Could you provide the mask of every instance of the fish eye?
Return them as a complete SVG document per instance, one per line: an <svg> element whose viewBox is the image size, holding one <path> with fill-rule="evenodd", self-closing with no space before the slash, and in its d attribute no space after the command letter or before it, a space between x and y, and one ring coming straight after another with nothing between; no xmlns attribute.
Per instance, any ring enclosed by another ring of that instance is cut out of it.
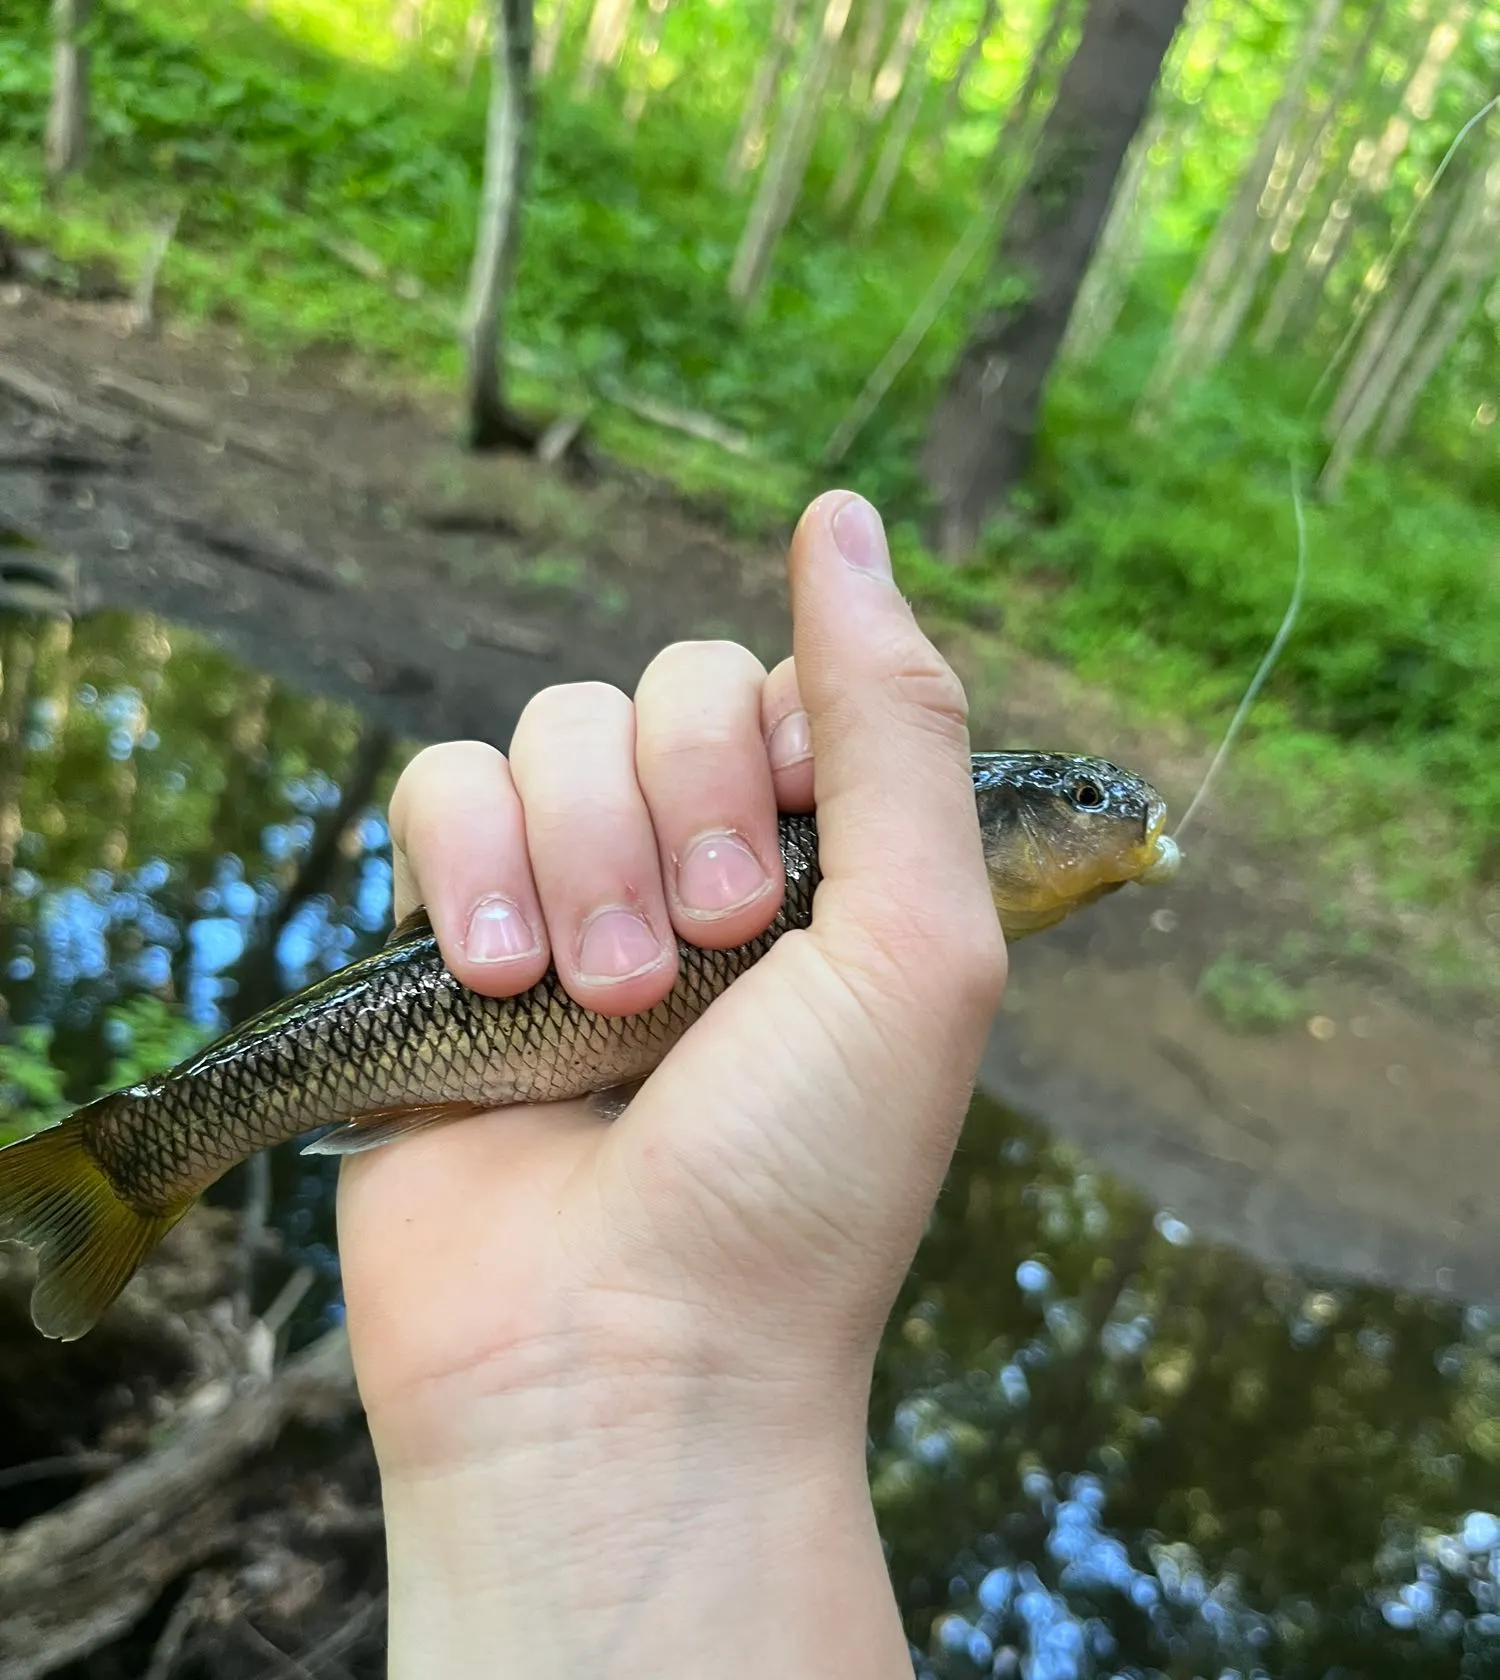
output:
<svg viewBox="0 0 1500 1680"><path fill-rule="evenodd" d="M1080 808L1086 810L1097 810L1106 803L1104 791L1097 782L1084 778L1074 783L1070 791L1072 801Z"/></svg>

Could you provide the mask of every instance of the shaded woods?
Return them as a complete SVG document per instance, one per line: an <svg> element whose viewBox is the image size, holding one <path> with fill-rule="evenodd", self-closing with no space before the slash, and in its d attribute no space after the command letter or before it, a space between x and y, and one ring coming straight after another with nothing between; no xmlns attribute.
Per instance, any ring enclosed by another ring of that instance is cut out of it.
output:
<svg viewBox="0 0 1500 1680"><path fill-rule="evenodd" d="M10 236L121 261L125 287L161 295L180 318L232 319L269 347L345 345L465 395L460 435L562 458L628 460L727 510L741 530L777 528L812 488L836 474L881 499L909 588L960 617L1004 618L1011 637L1208 731L1223 721L1285 606L1294 540L1287 461L1317 487L1308 606L1243 756L1269 801L1328 852L1354 847L1398 896L1428 906L1494 883L1500 784L1480 678L1500 660L1500 612L1482 555L1494 542L1496 114L1482 115L1440 176L1438 165L1496 87L1494 34L1470 5L1197 3L937 0L788 0L710 9L623 0L504 7L447 0L330 11L302 0L237 11L136 3L93 17L63 4L0 37L9 122L0 144Z"/></svg>
<svg viewBox="0 0 1500 1680"><path fill-rule="evenodd" d="M903 587L959 648L981 726L1133 743L1188 791L1285 607L1295 546L1291 465L1308 493L1309 577L1304 611L1172 909L1131 910L1020 968L1034 1056L1063 1039L1058 1128L1081 1102L1082 1020L1123 1070L1148 1062L1155 1110L1103 1100L1107 1134L1147 1112L1152 1171L1129 1190L1059 1139L981 1101L880 1356L869 1468L917 1673L928 1680L1214 1674L1488 1675L1500 1661L1500 1319L1447 1255L1487 1221L1483 1128L1460 1151L1457 1111L1500 1058L1500 484L1495 451L1500 351L1500 38L1466 0L438 0L57 0L0 20L0 1141L160 1068L275 998L375 947L390 920L385 801L416 726L496 734L542 681L630 670L669 636L733 634L773 652L778 545L803 499L837 477L880 501ZM386 1590L378 1489L344 1347L328 1175L288 1150L226 1180L97 1334L73 1349L39 1343L24 1319L29 1261L0 1255L0 1680L379 1675ZM1201 1170L1259 1218L1275 1174L1308 1181L1363 1239L1379 1202L1345 1193L1386 1133L1433 1140L1406 1160L1418 1236L1383 1270L1339 1222L1338 1264L1310 1276L1206 1242L1166 1204ZM297 693L170 620L167 596L258 626L264 646L361 705ZM1396 1007L1427 1011L1399 1051L1380 1042Z"/></svg>

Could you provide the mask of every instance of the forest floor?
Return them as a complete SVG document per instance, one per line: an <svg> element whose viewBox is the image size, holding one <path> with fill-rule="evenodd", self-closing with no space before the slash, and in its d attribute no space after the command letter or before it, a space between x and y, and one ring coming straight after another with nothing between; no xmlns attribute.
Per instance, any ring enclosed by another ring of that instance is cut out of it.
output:
<svg viewBox="0 0 1500 1680"><path fill-rule="evenodd" d="M133 607L192 625L284 682L374 710L414 740L477 735L504 744L521 705L540 685L587 676L628 686L659 647L679 637L734 635L771 661L789 645L780 550L736 537L662 486L604 462L586 469L461 453L450 408L332 352L275 366L221 328L130 334L120 302L72 302L16 284L0 291L0 523L77 562L82 606ZM1500 1226L1486 1214L1484 1187L1500 1180L1500 998L1422 982L1423 927L1382 918L1357 880L1336 895L1309 861L1257 846L1245 812L1216 798L1193 839L1185 877L1166 894L1129 891L1018 949L983 1079L992 1094L1042 1121L1204 1234L1242 1245L1267 1262L1301 1264L1411 1288L1500 1301ZM977 744L1084 748L1141 769L1181 808L1212 743L1126 730L1111 698L969 626L932 625L969 686ZM1235 1030L1270 1013L1276 1030Z"/></svg>

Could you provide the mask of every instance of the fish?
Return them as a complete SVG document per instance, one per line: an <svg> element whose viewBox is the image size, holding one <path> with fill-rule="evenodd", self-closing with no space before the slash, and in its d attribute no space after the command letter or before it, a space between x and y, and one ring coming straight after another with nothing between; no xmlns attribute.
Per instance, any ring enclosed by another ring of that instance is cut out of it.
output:
<svg viewBox="0 0 1500 1680"><path fill-rule="evenodd" d="M37 1330L52 1340L77 1341L97 1323L157 1244L219 1178L253 1154L319 1131L305 1152L338 1156L380 1146L423 1129L507 1105L592 1097L608 1108L643 1081L693 1022L788 931L811 925L819 876L816 817L783 813L778 833L787 886L780 911L765 933L731 950L706 950L680 942L678 978L664 1002L632 1016L604 1016L576 1003L553 971L516 997L492 998L467 989L447 969L425 909L401 921L382 948L270 1007L168 1071L88 1102L59 1124L0 1150L0 1238L33 1248L38 1262L30 1310ZM1036 932L1130 882L1158 884L1175 875L1180 859L1161 797L1142 779L1099 758L1013 751L973 755L972 777L991 895L1002 929L1011 940Z"/></svg>

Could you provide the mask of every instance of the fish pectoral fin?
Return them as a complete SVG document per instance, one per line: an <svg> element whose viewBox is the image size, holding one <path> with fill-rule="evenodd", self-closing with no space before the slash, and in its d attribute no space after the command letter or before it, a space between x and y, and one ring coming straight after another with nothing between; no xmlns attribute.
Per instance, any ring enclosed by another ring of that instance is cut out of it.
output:
<svg viewBox="0 0 1500 1680"><path fill-rule="evenodd" d="M618 1120L645 1083L644 1079L626 1082L591 1093L584 1100L599 1119L609 1122Z"/></svg>
<svg viewBox="0 0 1500 1680"><path fill-rule="evenodd" d="M85 1146L82 1110L60 1124L0 1150L0 1239L19 1242L37 1253L38 1270L31 1305L34 1324L45 1337L72 1342L88 1332L125 1287L146 1256L193 1204L191 1196L159 1213L143 1213L123 1201Z"/></svg>
<svg viewBox="0 0 1500 1680"><path fill-rule="evenodd" d="M434 936L434 930L426 906L419 905L394 925L384 944L386 949Z"/></svg>
<svg viewBox="0 0 1500 1680"><path fill-rule="evenodd" d="M305 1145L300 1154L339 1157L363 1153L383 1146L405 1136L481 1112L484 1105L462 1101L433 1104L402 1106L371 1110L336 1127Z"/></svg>

